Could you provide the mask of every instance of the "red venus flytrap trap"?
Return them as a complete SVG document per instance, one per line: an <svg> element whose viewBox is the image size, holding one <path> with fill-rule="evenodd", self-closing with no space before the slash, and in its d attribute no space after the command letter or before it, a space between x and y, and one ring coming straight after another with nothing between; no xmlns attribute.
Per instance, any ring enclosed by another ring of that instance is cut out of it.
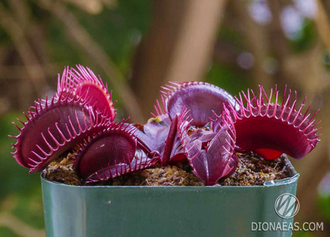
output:
<svg viewBox="0 0 330 237"><path fill-rule="evenodd" d="M237 138L236 145L244 152L252 151L267 159L276 159L283 153L298 159L303 157L309 153L315 147L319 140L319 136L315 133L320 129L315 127L322 121L318 122L314 119L318 111L312 116L309 112L310 105L304 114L301 113L306 101L307 97L306 95L303 102L300 106L298 110L295 109L297 101L297 92L295 91L295 96L293 101L290 105L290 100L292 96L291 89L286 95L287 87L285 89L281 104L278 104L279 98L279 92L276 87L272 89L268 97L263 87L259 85L259 94L257 97L252 90L245 93L243 91L235 98L240 108L238 111L229 103L228 107L227 113L235 123ZM273 93L275 102L271 102Z"/></svg>
<svg viewBox="0 0 330 237"><path fill-rule="evenodd" d="M205 185L212 185L234 173L238 164L237 152L253 152L268 160L278 158L283 152L298 160L314 149L319 140L316 116L309 113L310 107L303 113L306 97L301 105L297 106L297 92L292 96L292 91L285 88L281 104L279 100L279 92L275 86L268 96L263 87L259 85L259 93L255 94L251 89L234 97L219 87L203 82L172 82L162 89L161 101L157 101L153 117L145 124L129 124L127 120L115 121L116 113L107 85L88 68L78 65L77 69L66 67L62 75L58 77L58 85L57 92L51 99L47 98L37 100L27 113L23 113L27 121L17 120L23 124L22 128L13 123L20 132L17 136L9 136L16 139L13 155L19 164L30 169L30 173L42 171L52 161L65 151L74 149L78 150L73 162L78 175L86 184L106 180L152 166L158 163L164 166L178 163L188 160L195 175L201 179Z"/></svg>

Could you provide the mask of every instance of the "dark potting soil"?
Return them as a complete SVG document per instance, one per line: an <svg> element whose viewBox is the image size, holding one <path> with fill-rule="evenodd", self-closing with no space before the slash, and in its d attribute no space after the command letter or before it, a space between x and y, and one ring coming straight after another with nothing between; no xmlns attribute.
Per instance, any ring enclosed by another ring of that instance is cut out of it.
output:
<svg viewBox="0 0 330 237"><path fill-rule="evenodd" d="M244 154L240 153L237 153L239 160L238 166L234 174L230 177L219 181L217 185L230 186L245 186L262 185L267 181L277 180L292 176L292 169L287 157L283 155L277 159L268 161L253 153ZM150 168L137 171L99 183L91 184L94 185L132 186L204 186L200 179L193 174L191 166L187 163L183 163L175 166L170 166L162 167L158 164ZM47 180L73 185L83 185L83 182L79 178L73 167L72 161L74 158L74 154L70 153L58 157L58 159L54 161L44 170L43 175Z"/></svg>

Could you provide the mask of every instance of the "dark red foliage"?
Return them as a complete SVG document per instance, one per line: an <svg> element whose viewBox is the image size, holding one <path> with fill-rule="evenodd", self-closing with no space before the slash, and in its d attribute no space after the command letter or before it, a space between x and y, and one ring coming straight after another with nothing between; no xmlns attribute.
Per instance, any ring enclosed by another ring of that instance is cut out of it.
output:
<svg viewBox="0 0 330 237"><path fill-rule="evenodd" d="M84 179L86 179L90 176L95 173L99 174L104 172L105 169L111 170L110 166L111 167L116 166L123 164L130 164L135 154L137 147L137 142L134 133L135 129L130 128L122 123L117 124L113 122L108 128L98 133L97 133L84 144L79 155L77 159L77 170L79 175ZM95 159L97 156L97 160Z"/></svg>
<svg viewBox="0 0 330 237"><path fill-rule="evenodd" d="M171 84L161 88L164 90L162 92L166 99L166 109L170 118L174 118L176 114L180 113L183 107L187 108L192 119L192 125L197 126L203 126L209 122L209 118L214 118L213 111L217 113L221 113L222 105L225 102L231 102L235 107L235 101L233 97L227 92L221 88L211 84L203 82L171 82Z"/></svg>
<svg viewBox="0 0 330 237"><path fill-rule="evenodd" d="M294 158L302 158L314 149L319 140L319 136L315 133L320 129L315 127L319 124L314 118L316 114L312 116L308 112L310 108L309 106L304 114L301 114L306 100L306 96L300 107L296 108L297 98L297 92L295 92L295 97L291 99L292 95L290 90L288 94L284 93L282 99L282 103L278 103L279 99L279 92L276 87L272 89L269 96L269 98L261 85L257 96L252 92L247 91L247 93L242 92L235 98L240 106L240 110L236 111L231 105L228 106L230 113L235 125L237 136L236 145L244 152L252 151L267 159L277 159L283 152ZM273 93L275 102L272 102Z"/></svg>
<svg viewBox="0 0 330 237"><path fill-rule="evenodd" d="M190 122L186 122L187 120L183 119L182 128L180 133L181 140L186 150L188 159L193 169L194 174L200 178L204 183L206 185L213 185L220 179L235 171L238 163L238 159L234 151L236 138L236 134L233 122L223 112L223 118L219 127L212 126L211 128L206 127L200 128L190 128Z"/></svg>
<svg viewBox="0 0 330 237"><path fill-rule="evenodd" d="M76 69L66 67L62 75L58 79L58 91L51 99L37 100L25 116L28 122L19 121L23 125L22 129L14 123L20 132L18 136L9 136L16 139L14 157L19 164L30 169L30 172L42 171L48 164L62 153L74 148L79 150L74 164L78 174L88 183L106 180L141 169L149 167L159 162L163 165L173 164L185 160L189 161L194 173L207 185L214 185L219 179L223 179L233 174L238 164L238 160L235 150L246 152L252 151L267 159L274 159L284 153L296 158L301 158L310 152L316 145L319 140L316 127L318 123L309 112L309 106L303 115L302 112L306 98L301 105L296 108L297 96L291 101L291 90L287 95L285 90L281 103L279 103L279 92L276 87L268 96L261 85L257 96L253 91L242 92L235 98L221 88L202 82L173 82L163 88L161 100L157 101L153 117L145 124L130 124L125 121L115 122L116 110L107 86L89 69L78 65ZM274 103L271 101L274 93Z"/></svg>
<svg viewBox="0 0 330 237"><path fill-rule="evenodd" d="M105 128L109 125L109 121L103 119L99 120L94 113L85 103L81 101L79 97L70 98L61 94L53 97L50 101L47 100L35 102L35 106L31 107L26 116L27 122L22 122L23 126L20 130L20 134L16 136L17 142L13 145L16 149L14 156L18 163L25 167L30 168L30 172L36 172L41 171L55 158L66 150L83 141L85 137L89 136L98 131Z"/></svg>
<svg viewBox="0 0 330 237"><path fill-rule="evenodd" d="M89 68L85 68L81 65L77 65L78 71L73 68L69 69L69 67L65 68L61 78L60 74L58 77L58 93L66 93L72 97L77 96L83 99L87 105L92 106L94 110L106 117L108 117L110 121L113 121L116 115L116 111L114 108L114 104L112 101L111 94L108 90L108 85L104 84L100 76L98 78Z"/></svg>

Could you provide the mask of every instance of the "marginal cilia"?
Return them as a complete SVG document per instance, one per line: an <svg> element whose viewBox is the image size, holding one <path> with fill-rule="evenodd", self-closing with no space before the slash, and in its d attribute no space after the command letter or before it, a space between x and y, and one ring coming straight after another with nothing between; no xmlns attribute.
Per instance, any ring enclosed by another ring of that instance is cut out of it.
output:
<svg viewBox="0 0 330 237"><path fill-rule="evenodd" d="M234 97L220 87L203 82L172 82L161 88L161 98L156 101L155 110L151 118L144 124L129 123L127 119L116 121L116 110L112 101L112 93L108 91L108 86L88 68L79 65L75 68L65 67L62 75L58 75L58 89L52 98L37 99L25 115L26 122L18 119L22 126L12 123L20 130L17 136L9 135L16 140L12 154L19 164L29 169L30 173L42 171L51 162L64 152L74 149L78 151L74 160L74 166L79 176L87 183L99 182L152 166L158 163L163 166L188 161L194 174L202 180L205 185L214 185L221 179L231 176L236 170L238 163L236 152L253 152L268 160L276 159L284 153L299 160L313 150L319 141L318 126L320 122L315 119L316 113L312 115L309 107L303 112L307 96L301 105L297 107L297 94L286 87L281 97L276 85L268 95L261 85L256 93L252 90L243 91Z"/></svg>

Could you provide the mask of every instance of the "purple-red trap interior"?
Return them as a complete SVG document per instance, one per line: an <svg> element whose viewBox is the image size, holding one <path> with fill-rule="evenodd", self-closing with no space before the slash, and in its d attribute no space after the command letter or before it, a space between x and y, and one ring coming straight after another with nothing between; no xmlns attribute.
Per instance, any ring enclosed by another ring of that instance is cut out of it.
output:
<svg viewBox="0 0 330 237"><path fill-rule="evenodd" d="M188 161L192 168L192 172L203 181L205 185L213 185L219 180L230 176L235 172L238 162L237 152L253 152L266 159L277 159L283 152L294 158L300 159L313 150L319 141L318 128L319 121L315 120L316 114L310 114L310 106L305 109L306 97L300 105L297 104L297 92L286 89L282 95L276 87L267 94L261 85L257 93L252 90L243 91L234 97L223 89L205 82L173 82L161 88L161 100L156 101L154 116L144 124L129 123L125 120L116 122L116 111L107 85L88 68L78 65L76 69L66 67L62 75L59 75L57 93L51 98L38 99L25 114L27 122L18 119L22 127L14 123L20 133L16 136L9 135L16 140L12 154L18 163L34 172L42 171L52 161L66 151L76 149L77 153L74 163L78 175L87 183L102 181L152 166L158 163L163 166Z"/></svg>

